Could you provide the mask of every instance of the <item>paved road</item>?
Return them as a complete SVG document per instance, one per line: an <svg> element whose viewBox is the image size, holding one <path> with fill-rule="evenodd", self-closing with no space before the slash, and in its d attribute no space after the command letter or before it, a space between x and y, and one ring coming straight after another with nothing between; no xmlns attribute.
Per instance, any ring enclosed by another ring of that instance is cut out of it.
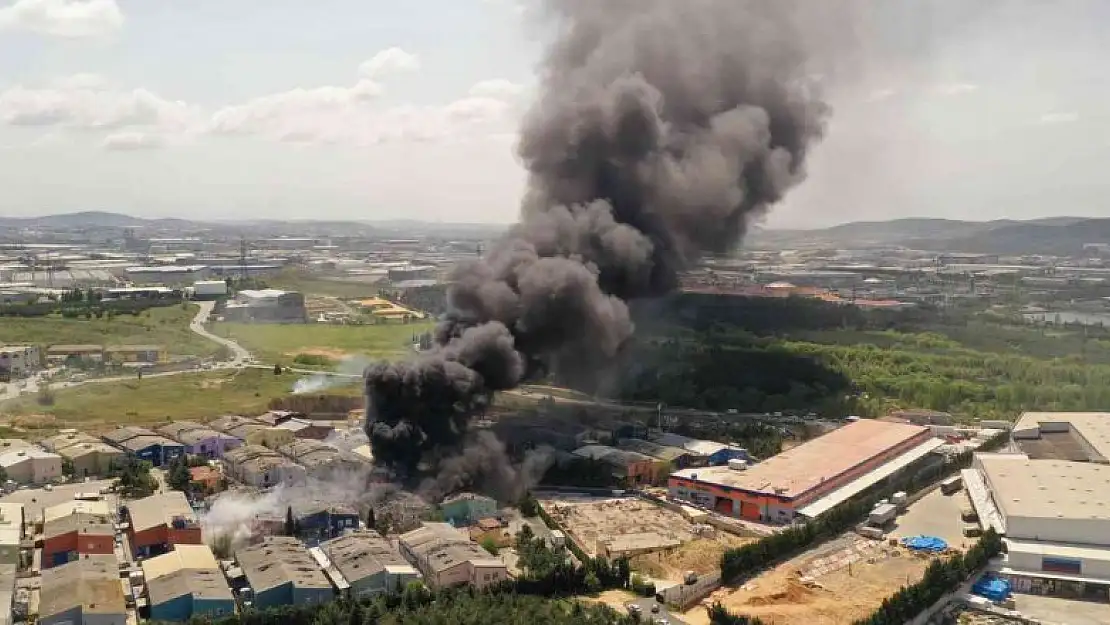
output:
<svg viewBox="0 0 1110 625"><path fill-rule="evenodd" d="M642 598L632 602L640 607L641 611L641 621L647 623L653 623L657 625L665 622L669 625L686 625L684 621L670 613L664 605L659 604L652 598ZM654 613L651 610L654 605L659 605L659 611Z"/></svg>

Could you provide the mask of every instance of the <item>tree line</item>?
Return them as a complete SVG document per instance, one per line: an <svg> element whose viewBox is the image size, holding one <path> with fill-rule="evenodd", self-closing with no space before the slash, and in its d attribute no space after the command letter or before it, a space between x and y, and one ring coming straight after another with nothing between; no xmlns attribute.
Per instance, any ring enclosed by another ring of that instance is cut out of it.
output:
<svg viewBox="0 0 1110 625"><path fill-rule="evenodd" d="M321 605L303 606L287 606L270 610L249 610L217 620L195 617L189 621L189 625L487 625L491 623L526 623L530 625L632 625L632 618L603 605L551 600L546 598L497 590L488 592L465 588L433 592L413 583L399 593L391 593L364 600L342 599Z"/></svg>

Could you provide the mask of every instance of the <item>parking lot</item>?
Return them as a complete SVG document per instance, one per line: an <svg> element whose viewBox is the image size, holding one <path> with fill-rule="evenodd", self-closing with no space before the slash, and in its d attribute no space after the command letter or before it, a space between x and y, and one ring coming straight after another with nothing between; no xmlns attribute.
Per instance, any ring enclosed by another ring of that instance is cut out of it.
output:
<svg viewBox="0 0 1110 625"><path fill-rule="evenodd" d="M925 535L938 537L944 540L953 548L969 548L976 539L964 537L962 533L963 523L960 516L961 508L967 504L966 493L962 490L950 495L944 495L939 488L927 494L921 499L915 502L901 515L897 517L894 528L888 535L892 538Z"/></svg>

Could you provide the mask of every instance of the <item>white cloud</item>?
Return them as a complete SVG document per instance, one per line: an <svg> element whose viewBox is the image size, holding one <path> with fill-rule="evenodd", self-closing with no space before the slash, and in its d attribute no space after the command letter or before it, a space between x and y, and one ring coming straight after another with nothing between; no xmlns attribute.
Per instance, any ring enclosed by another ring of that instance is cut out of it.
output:
<svg viewBox="0 0 1110 625"><path fill-rule="evenodd" d="M953 83L936 86L936 90L940 95L952 96L966 94L974 92L980 89L978 85L970 83Z"/></svg>
<svg viewBox="0 0 1110 625"><path fill-rule="evenodd" d="M140 132L126 131L112 134L105 137L101 143L101 147L110 151L135 151L161 148L166 145L166 140L161 136Z"/></svg>
<svg viewBox="0 0 1110 625"><path fill-rule="evenodd" d="M186 132L196 121L197 111L184 102L168 100L145 89L121 90L108 89L105 82L92 80L90 75L73 80L56 81L52 86L39 88L17 85L0 92L0 122L20 126L54 126L71 129L90 130L111 130L132 127L154 127L176 132Z"/></svg>
<svg viewBox="0 0 1110 625"><path fill-rule="evenodd" d="M50 82L51 86L58 89L69 90L79 89L100 90L108 89L109 83L103 76L92 73L80 73L56 79Z"/></svg>
<svg viewBox="0 0 1110 625"><path fill-rule="evenodd" d="M1038 120L1040 124L1050 125L1051 124L1063 124L1075 122L1079 120L1079 115L1075 112L1053 112L1042 115Z"/></svg>
<svg viewBox="0 0 1110 625"><path fill-rule="evenodd" d="M69 38L96 38L109 36L118 32L123 26L124 18L116 0L16 0L13 4L0 8L0 29L19 30L50 36Z"/></svg>
<svg viewBox="0 0 1110 625"><path fill-rule="evenodd" d="M421 142L470 138L509 132L515 125L525 88L505 80L482 81L470 88L466 96L439 106L382 106L376 98L381 92L380 84L364 77L352 86L327 86L297 89L265 96L216 111L211 118L208 131L217 135L255 135L282 142L365 145L397 141ZM413 56L394 48L379 54L360 67L360 74L379 76L420 66Z"/></svg>
<svg viewBox="0 0 1110 625"><path fill-rule="evenodd" d="M359 74L371 79L379 79L387 75L414 72L421 70L421 62L417 56L397 47L392 47L379 52L359 66Z"/></svg>

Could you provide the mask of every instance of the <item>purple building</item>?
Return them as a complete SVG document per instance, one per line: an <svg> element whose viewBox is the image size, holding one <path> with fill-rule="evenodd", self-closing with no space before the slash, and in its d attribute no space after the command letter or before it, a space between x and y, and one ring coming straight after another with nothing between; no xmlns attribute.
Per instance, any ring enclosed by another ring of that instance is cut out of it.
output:
<svg viewBox="0 0 1110 625"><path fill-rule="evenodd" d="M210 459L221 459L226 452L242 445L242 440L226 433L222 433L198 423L187 421L178 421L159 428L160 433L179 442L185 446L187 454L198 456Z"/></svg>

